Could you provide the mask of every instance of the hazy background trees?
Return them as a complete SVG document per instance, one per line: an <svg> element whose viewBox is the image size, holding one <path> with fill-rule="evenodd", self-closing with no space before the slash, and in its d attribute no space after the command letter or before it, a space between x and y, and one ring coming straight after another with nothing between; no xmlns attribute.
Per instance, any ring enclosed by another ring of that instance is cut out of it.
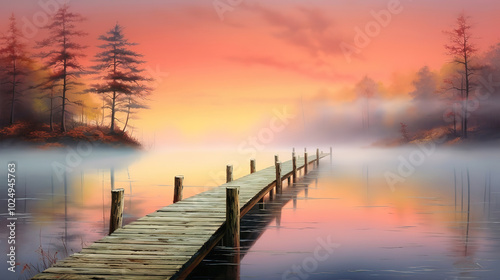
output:
<svg viewBox="0 0 500 280"><path fill-rule="evenodd" d="M361 98L363 104L362 107L362 126L364 130L368 130L370 127L370 100L375 96L378 91L378 86L376 82L372 79L367 76L365 76L361 81L356 84L356 91L357 95Z"/></svg>
<svg viewBox="0 0 500 280"><path fill-rule="evenodd" d="M15 121L16 107L21 101L20 97L23 92L26 91L27 87L25 78L30 70L31 59L30 59L26 49L26 45L21 40L22 36L18 28L15 16L13 13L10 18L7 33L1 37L0 57L3 70L3 77L2 81L4 98L3 97L4 103L3 109L7 111L9 116L8 124L12 125Z"/></svg>
<svg viewBox="0 0 500 280"><path fill-rule="evenodd" d="M67 106L73 101L68 98L68 91L75 90L76 87L84 84L77 80L86 72L78 60L86 55L82 51L87 47L78 43L76 39L87 35L87 33L80 31L77 27L77 23L82 22L84 19L80 14L71 12L68 5L63 5L53 17L51 23L45 27L49 32L47 38L37 43L37 47L43 50L38 56L43 59L45 64L45 69L51 71L45 83L50 86L56 84L61 86L60 101L61 99L61 115L60 128L62 132L66 132L66 116L68 113Z"/></svg>

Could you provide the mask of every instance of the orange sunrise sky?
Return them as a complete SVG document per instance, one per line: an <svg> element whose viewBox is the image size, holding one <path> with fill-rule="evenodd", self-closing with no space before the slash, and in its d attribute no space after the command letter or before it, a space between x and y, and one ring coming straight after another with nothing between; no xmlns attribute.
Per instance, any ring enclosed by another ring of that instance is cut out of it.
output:
<svg viewBox="0 0 500 280"><path fill-rule="evenodd" d="M90 61L97 51L97 37L112 28L117 22L125 27L125 34L131 42L140 43L134 49L144 55L148 75L156 79L154 91L149 102L150 110L142 110L132 124L135 128L133 135L143 141L151 141L154 134L157 141L168 143L238 143L268 124L275 111L286 107L289 112L300 116L296 130L302 125L303 119L312 119L322 111L318 107L330 104L337 106L353 101L356 97L352 90L353 85L366 75L383 84L388 90L389 98L407 99L415 73L424 66L429 66L432 71L438 71L450 61L443 47L448 40L443 31L453 27L456 17L464 10L474 24L475 42L481 52L500 42L500 2L492 0L475 1L387 0L363 1L358 0L332 1L321 0L305 1L215 1L117 0L95 1L67 1L73 11L80 13L88 19L80 27L90 34L81 41L89 46L84 64L91 65ZM0 30L5 32L9 15L13 12L30 46L45 36L47 32L38 28L59 0L24 1L3 1L0 12L2 23ZM340 46L345 43L355 47L356 27L362 30L375 21L375 15L390 8L396 9L389 20L369 37L369 42L348 59ZM216 10L214 3L227 10Z"/></svg>

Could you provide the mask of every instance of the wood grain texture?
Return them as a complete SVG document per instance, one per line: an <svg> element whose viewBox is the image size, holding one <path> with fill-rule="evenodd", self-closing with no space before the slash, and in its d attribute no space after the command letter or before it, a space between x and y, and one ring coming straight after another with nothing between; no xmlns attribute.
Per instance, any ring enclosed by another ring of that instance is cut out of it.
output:
<svg viewBox="0 0 500 280"><path fill-rule="evenodd" d="M81 251L57 263L52 267L37 275L32 279L184 279L203 259L224 236L226 229L226 188L233 188L239 185L239 193L238 206L241 218L245 214L276 186L276 166L270 166L210 190L182 200L162 208L116 230L111 234L97 241ZM281 172L280 176L284 181L306 165L304 158L295 159L295 169L291 160L281 163ZM311 157L307 163L313 163L317 157Z"/></svg>
<svg viewBox="0 0 500 280"><path fill-rule="evenodd" d="M111 191L111 197L112 199L111 204L110 223L109 230L109 234L113 233L115 230L122 227L123 216L124 204L124 190L125 189L121 188L120 189L116 189Z"/></svg>
<svg viewBox="0 0 500 280"><path fill-rule="evenodd" d="M236 248L240 246L240 218L239 195L239 187L235 187L231 186L226 188L226 223L224 239L224 246Z"/></svg>
<svg viewBox="0 0 500 280"><path fill-rule="evenodd" d="M183 190L183 183L184 177L182 176L175 176L174 183L174 194L173 203L175 203L182 200Z"/></svg>

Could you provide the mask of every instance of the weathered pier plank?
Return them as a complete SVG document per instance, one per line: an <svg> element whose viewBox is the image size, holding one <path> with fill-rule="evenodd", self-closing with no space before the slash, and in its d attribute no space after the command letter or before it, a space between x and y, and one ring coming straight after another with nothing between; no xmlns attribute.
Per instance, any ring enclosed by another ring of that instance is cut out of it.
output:
<svg viewBox="0 0 500 280"><path fill-rule="evenodd" d="M79 253L74 254L50 268L37 275L32 279L184 279L194 268L224 236L226 223L226 187L239 187L239 196L240 216L244 215L278 185L277 195L281 194L282 181L293 177L295 183L298 170L304 169L307 174L309 164L317 162L318 157L322 158L330 154L319 154L309 157L306 152L305 157L301 157L281 163L275 157L277 164L259 171L255 171L255 160L251 162L251 173L234 181L232 177L232 166L227 166L227 183L213 189L185 199L182 198L182 181L177 178L175 203L162 208L123 227L114 229L113 233L97 241ZM281 167L277 173L276 166ZM306 166L304 159L308 162Z"/></svg>

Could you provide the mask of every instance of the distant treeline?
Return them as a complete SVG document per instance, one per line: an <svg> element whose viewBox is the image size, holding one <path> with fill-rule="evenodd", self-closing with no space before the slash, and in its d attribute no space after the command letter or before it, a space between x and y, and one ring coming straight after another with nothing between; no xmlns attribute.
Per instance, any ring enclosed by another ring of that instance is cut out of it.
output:
<svg viewBox="0 0 500 280"><path fill-rule="evenodd" d="M476 140L500 139L500 43L484 52L480 53L474 43L473 27L469 23L471 19L462 13L457 19L454 27L450 30L444 32L449 41L443 48L449 56L450 62L446 64L438 71L432 71L427 67L423 67L418 71L413 79L414 90L409 93L412 98L412 102L401 105L397 109L384 107L383 97L387 90L385 86L368 77L364 77L354 88L362 108L362 127L366 130L376 131L380 136L389 135L395 135L390 130L400 134L400 142L405 143L415 140L431 139L444 134L448 136L448 141L454 141L466 139L472 136ZM388 129L384 126L389 121L398 125ZM390 97L397 100L397 95Z"/></svg>

